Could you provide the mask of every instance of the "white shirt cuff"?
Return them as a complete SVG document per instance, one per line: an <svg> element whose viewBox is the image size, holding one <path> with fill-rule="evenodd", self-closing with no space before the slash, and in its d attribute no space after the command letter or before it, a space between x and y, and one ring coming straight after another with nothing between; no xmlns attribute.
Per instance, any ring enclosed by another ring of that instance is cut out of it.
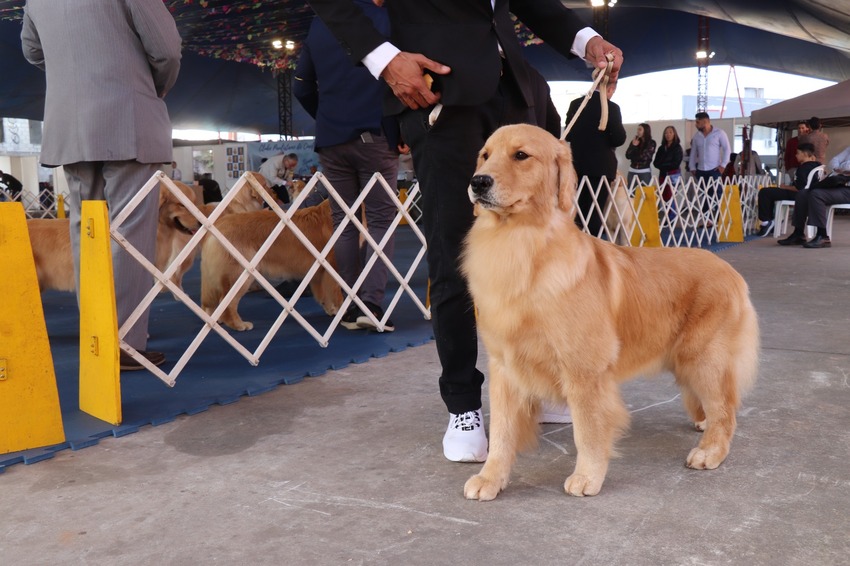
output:
<svg viewBox="0 0 850 566"><path fill-rule="evenodd" d="M600 35L596 31L589 27L585 27L576 34L571 48L571 52L585 61L586 49L586 45L592 38ZM595 62L588 62L588 63L595 67Z"/></svg>
<svg viewBox="0 0 850 566"><path fill-rule="evenodd" d="M362 62L376 79L380 78L382 72L389 63L399 52L401 51L389 42L384 42L364 57Z"/></svg>

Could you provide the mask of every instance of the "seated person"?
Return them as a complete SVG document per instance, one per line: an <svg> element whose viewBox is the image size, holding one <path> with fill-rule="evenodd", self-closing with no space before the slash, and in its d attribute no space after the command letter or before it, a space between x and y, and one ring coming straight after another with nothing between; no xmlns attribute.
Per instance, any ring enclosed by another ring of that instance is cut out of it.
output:
<svg viewBox="0 0 850 566"><path fill-rule="evenodd" d="M829 163L829 168L834 174L850 175L850 145L848 147L831 159Z"/></svg>
<svg viewBox="0 0 850 566"><path fill-rule="evenodd" d="M735 156L733 167L735 175L750 176L760 175L764 173L763 165L757 152L753 150L749 150L749 157L747 157L747 148L745 144L744 150Z"/></svg>
<svg viewBox="0 0 850 566"><path fill-rule="evenodd" d="M764 237L770 234L774 227L774 214L775 202L783 200L804 200L808 196L804 194L809 187L809 177L811 172L822 164L815 159L813 143L800 143L796 153L796 158L799 164L795 173L794 185L784 185L777 187L764 187L758 193L758 218L761 224L758 236ZM797 213L799 206L795 205L795 228L797 225ZM803 224L801 230L805 229L805 216L802 220Z"/></svg>
<svg viewBox="0 0 850 566"><path fill-rule="evenodd" d="M823 188L815 188L808 191L807 208L800 214L805 214L808 218L808 225L814 226L817 231L815 237L807 243L803 237L803 248L815 249L831 247L831 241L826 229L828 208L832 205L850 203L850 186ZM792 241L787 245L794 245L800 241ZM799 235L802 236L802 230Z"/></svg>
<svg viewBox="0 0 850 566"><path fill-rule="evenodd" d="M808 197L805 207L800 213L808 217L807 224L815 227L817 231L815 237L806 243L802 236L804 232L801 231L797 240L791 241L788 245L799 244L802 239L804 248L817 249L831 247L831 241L826 229L828 208L832 205L850 203L850 186L831 186L827 188L814 187L807 191ZM842 175L850 174L850 146L830 161L830 167L835 174ZM796 218L796 205L795 207L795 220Z"/></svg>

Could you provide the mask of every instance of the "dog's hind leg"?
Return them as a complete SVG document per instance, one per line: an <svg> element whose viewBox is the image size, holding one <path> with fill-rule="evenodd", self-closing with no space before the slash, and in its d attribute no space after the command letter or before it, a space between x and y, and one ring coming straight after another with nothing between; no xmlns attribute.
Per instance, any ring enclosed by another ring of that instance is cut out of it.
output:
<svg viewBox="0 0 850 566"><path fill-rule="evenodd" d="M693 368L686 387L690 389L698 399L705 413L704 433L697 447L690 452L686 461L688 467L696 469L715 469L722 463L728 454L736 425L736 412L738 404L738 395L731 367L720 367L708 365L698 368Z"/></svg>
<svg viewBox="0 0 850 566"><path fill-rule="evenodd" d="M580 497L595 495L600 491L606 476L609 462L614 450L614 444L628 426L629 415L622 401L617 383L607 376L581 377L573 381L581 386L570 385L568 395L573 420L574 436L577 454L575 471L565 480L564 489L567 494Z"/></svg>
<svg viewBox="0 0 850 566"><path fill-rule="evenodd" d="M701 403L699 399L693 391L688 386L681 386L681 392L683 401L686 409L696 429L701 432L705 430L706 424L706 416Z"/></svg>
<svg viewBox="0 0 850 566"><path fill-rule="evenodd" d="M518 451L536 442L538 427L535 417L536 410L530 399L512 386L507 375L507 368L501 363L491 358L489 380L490 402L490 430L489 453L485 464L479 473L469 478L464 487L464 495L467 499L492 500L507 486L511 469Z"/></svg>

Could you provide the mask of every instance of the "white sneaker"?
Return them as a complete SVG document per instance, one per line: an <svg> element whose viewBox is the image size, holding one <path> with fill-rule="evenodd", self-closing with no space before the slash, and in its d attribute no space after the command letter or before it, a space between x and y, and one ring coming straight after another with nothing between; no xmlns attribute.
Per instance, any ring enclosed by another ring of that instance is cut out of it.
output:
<svg viewBox="0 0 850 566"><path fill-rule="evenodd" d="M571 413L569 407L566 405L556 405L549 402L542 402L542 409L537 422L541 424L547 423L570 424L572 423Z"/></svg>
<svg viewBox="0 0 850 566"><path fill-rule="evenodd" d="M482 411L480 409L460 414L450 414L450 419L448 427L443 439L444 456L450 461L459 462L484 462L488 454L488 443L483 424Z"/></svg>

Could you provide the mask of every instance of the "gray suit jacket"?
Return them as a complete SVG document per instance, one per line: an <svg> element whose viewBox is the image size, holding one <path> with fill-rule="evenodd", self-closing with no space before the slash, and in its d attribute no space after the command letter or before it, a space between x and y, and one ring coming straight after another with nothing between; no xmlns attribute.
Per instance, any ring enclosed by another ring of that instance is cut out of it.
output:
<svg viewBox="0 0 850 566"><path fill-rule="evenodd" d="M79 162L135 160L142 163L163 163L172 161L172 133L166 105L162 99L176 81L180 65L181 40L173 19L161 0L27 0L21 38L24 56L33 64L46 71L47 87L41 160L44 165L54 166Z"/></svg>

